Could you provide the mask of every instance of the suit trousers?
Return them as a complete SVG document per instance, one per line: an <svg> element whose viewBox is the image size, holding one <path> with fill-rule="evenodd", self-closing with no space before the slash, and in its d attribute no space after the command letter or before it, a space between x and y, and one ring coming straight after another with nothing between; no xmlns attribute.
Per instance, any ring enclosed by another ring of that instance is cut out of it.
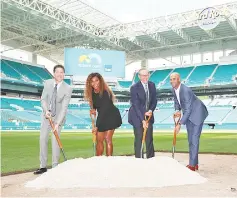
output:
<svg viewBox="0 0 237 198"><path fill-rule="evenodd" d="M203 123L199 124L201 125L196 125L192 123L192 122L188 120L186 123L187 132L188 136L189 150L189 165L194 166L198 164L199 163L198 159L199 145L200 136L202 131Z"/></svg>
<svg viewBox="0 0 237 198"><path fill-rule="evenodd" d="M146 154L147 158L155 157L153 156L155 155L154 153L153 136L153 125L149 123L146 135L145 143L146 145ZM135 138L134 143L135 157L137 158L141 158L141 152L142 142L143 132L144 130L142 126L140 127L134 127L134 134Z"/></svg>
<svg viewBox="0 0 237 198"><path fill-rule="evenodd" d="M48 144L49 134L51 131L52 149L52 166L54 166L58 164L59 163L60 153L60 149L58 145L57 141L53 133L48 119L45 118L44 115L43 115L41 127L40 134L40 168L46 168L47 164L48 154ZM60 137L62 126L59 126L58 134ZM54 123L54 119L52 119L53 121Z"/></svg>

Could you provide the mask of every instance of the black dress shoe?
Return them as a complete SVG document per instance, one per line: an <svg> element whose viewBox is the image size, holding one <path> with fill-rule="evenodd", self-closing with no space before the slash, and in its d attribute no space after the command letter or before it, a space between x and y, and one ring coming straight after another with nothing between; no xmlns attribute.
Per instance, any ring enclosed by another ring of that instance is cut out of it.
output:
<svg viewBox="0 0 237 198"><path fill-rule="evenodd" d="M39 168L41 169L37 169L34 173L35 175L45 173L43 172L47 172L47 168Z"/></svg>

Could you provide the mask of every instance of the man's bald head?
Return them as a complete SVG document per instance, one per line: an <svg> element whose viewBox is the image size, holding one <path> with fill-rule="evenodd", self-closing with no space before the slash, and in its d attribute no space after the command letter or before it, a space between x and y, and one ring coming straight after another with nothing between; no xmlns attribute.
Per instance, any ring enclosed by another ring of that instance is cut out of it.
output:
<svg viewBox="0 0 237 198"><path fill-rule="evenodd" d="M180 79L180 74L176 72L174 72L169 76L172 77L176 77Z"/></svg>
<svg viewBox="0 0 237 198"><path fill-rule="evenodd" d="M170 77L170 83L173 88L177 89L179 86L181 82L180 78L180 74L176 72L175 72L171 74Z"/></svg>

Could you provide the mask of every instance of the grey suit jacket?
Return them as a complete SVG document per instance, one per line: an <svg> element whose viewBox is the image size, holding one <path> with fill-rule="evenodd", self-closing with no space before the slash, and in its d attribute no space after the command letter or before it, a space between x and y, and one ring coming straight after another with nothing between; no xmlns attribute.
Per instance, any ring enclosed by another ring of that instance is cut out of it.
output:
<svg viewBox="0 0 237 198"><path fill-rule="evenodd" d="M56 114L54 120L55 124L63 125L65 121L68 105L70 101L72 92L72 88L66 83L63 81L57 91L56 108ZM44 87L41 98L41 104L43 111L44 115L46 111L50 110L50 102L52 97L54 86L55 79L49 79L44 82Z"/></svg>
<svg viewBox="0 0 237 198"><path fill-rule="evenodd" d="M181 85L179 94L180 98L180 101L181 105L180 105L176 96L174 89L172 89L172 90L174 97L174 102L175 110L182 110L183 114L183 116L180 122L180 123L185 125L188 119L189 120L193 123L193 124L198 125L202 124L208 115L208 112L206 107L203 102L199 99L197 97L190 88L182 84Z"/></svg>

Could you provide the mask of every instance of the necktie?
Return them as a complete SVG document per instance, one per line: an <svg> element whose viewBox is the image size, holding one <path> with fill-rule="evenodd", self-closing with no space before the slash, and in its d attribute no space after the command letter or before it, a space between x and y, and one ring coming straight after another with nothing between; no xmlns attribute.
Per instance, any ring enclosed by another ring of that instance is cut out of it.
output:
<svg viewBox="0 0 237 198"><path fill-rule="evenodd" d="M149 104L149 95L148 84L145 84L145 88L146 100L146 109L148 112Z"/></svg>
<svg viewBox="0 0 237 198"><path fill-rule="evenodd" d="M53 91L53 94L51 100L51 114L53 118L56 114L56 105L57 91L57 85L56 83Z"/></svg>

